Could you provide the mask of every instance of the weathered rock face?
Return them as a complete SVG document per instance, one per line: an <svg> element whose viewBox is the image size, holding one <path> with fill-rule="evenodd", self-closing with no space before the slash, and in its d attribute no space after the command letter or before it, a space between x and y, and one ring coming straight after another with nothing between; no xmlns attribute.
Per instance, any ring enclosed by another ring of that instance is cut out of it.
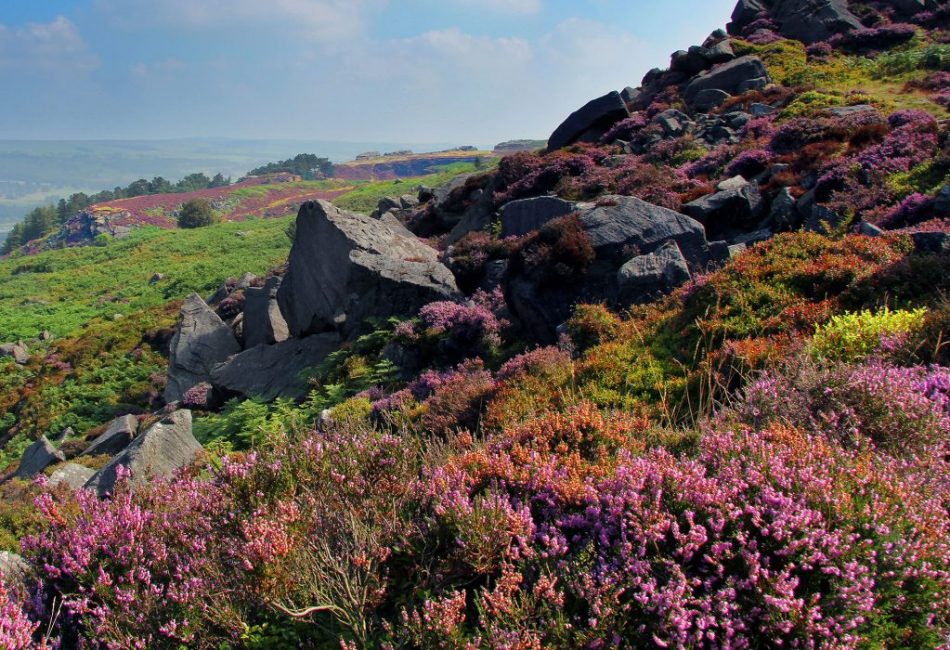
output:
<svg viewBox="0 0 950 650"><path fill-rule="evenodd" d="M64 484L74 491L83 487L95 474L95 470L76 463L68 463L56 469L50 476L49 481L50 486L55 487Z"/></svg>
<svg viewBox="0 0 950 650"><path fill-rule="evenodd" d="M263 288L247 288L245 296L243 327L244 345L246 349L280 342L289 338L289 329L277 302L277 293L282 280L276 276L268 280Z"/></svg>
<svg viewBox="0 0 950 650"><path fill-rule="evenodd" d="M237 355L215 368L212 374L212 383L216 390L226 395L236 395L261 398L265 401L271 401L279 397L294 399L304 397L310 389L304 372L320 363L340 345L340 338L335 332L306 337L302 339L290 339L272 346L261 345Z"/></svg>
<svg viewBox="0 0 950 650"><path fill-rule="evenodd" d="M114 455L126 448L132 441L138 430L138 420L132 415L127 415L116 419L111 423L107 430L93 441L82 454L90 456L103 455Z"/></svg>
<svg viewBox="0 0 950 650"><path fill-rule="evenodd" d="M170 352L168 382L164 395L165 401L169 403L181 400L187 390L203 382L209 381L212 369L232 355L240 352L240 346L232 331L208 305L196 294L192 294L184 301L176 333L171 341Z"/></svg>
<svg viewBox="0 0 950 650"><path fill-rule="evenodd" d="M24 365L28 363L30 359L29 351L25 344L21 342L0 345L0 357L12 357L17 364Z"/></svg>
<svg viewBox="0 0 950 650"><path fill-rule="evenodd" d="M411 315L428 302L456 298L458 293L454 278L449 270L439 262L437 252L417 239L398 232L386 224L363 215L343 211L324 201L304 203L298 215L296 237L290 256L288 270L277 293L278 303L292 335L297 337L334 330L349 338L359 334L368 318Z"/></svg>
<svg viewBox="0 0 950 650"><path fill-rule="evenodd" d="M625 101L618 92L612 92L602 97L593 100L569 116L554 132L548 140L548 151L554 151L579 141L596 141L606 133L612 125L630 115Z"/></svg>
<svg viewBox="0 0 950 650"><path fill-rule="evenodd" d="M934 204L934 208L937 216L950 216L950 185L946 185L937 196Z"/></svg>
<svg viewBox="0 0 950 650"><path fill-rule="evenodd" d="M847 0L779 0L771 10L771 16L779 25L782 36L802 41L809 44L825 40L837 34L861 28L861 24L857 17L849 11Z"/></svg>
<svg viewBox="0 0 950 650"><path fill-rule="evenodd" d="M706 72L695 77L687 86L685 92L685 97L688 103L692 104L701 91L713 89L720 90L729 94L736 94L746 91L749 82L762 79L770 82L770 78L764 64L758 57L749 55L741 57L717 66Z"/></svg>
<svg viewBox="0 0 950 650"><path fill-rule="evenodd" d="M39 474L50 465L66 461L63 453L55 448L45 436L41 436L38 440L29 446L24 452L15 476L19 478L30 479Z"/></svg>
<svg viewBox="0 0 950 650"><path fill-rule="evenodd" d="M117 455L85 484L84 488L96 490L98 494L105 495L113 491L116 481L118 467L126 467L131 473L130 481L134 485L140 485L151 479L170 477L179 469L193 462L202 448L192 433L192 413L187 410L178 410L154 425L138 437L123 451Z"/></svg>
<svg viewBox="0 0 950 650"><path fill-rule="evenodd" d="M553 219L570 214L575 211L575 204L556 197L546 196L518 200L507 203L501 209L502 237L522 236L540 228Z"/></svg>
<svg viewBox="0 0 950 650"><path fill-rule="evenodd" d="M669 241L651 254L636 257L625 264L618 273L619 298L622 303L628 304L645 302L661 294L666 293L688 281L691 277L687 262L675 241Z"/></svg>
<svg viewBox="0 0 950 650"><path fill-rule="evenodd" d="M764 216L767 209L767 204L760 194L756 183L746 182L740 186L730 185L724 190L702 197L683 206L683 212L705 226L707 232L711 238L727 237L736 232L746 230L755 226L756 222Z"/></svg>
<svg viewBox="0 0 950 650"><path fill-rule="evenodd" d="M583 277L569 278L554 284L517 267L512 270L506 285L506 297L513 312L530 335L540 341L553 342L556 338L556 327L570 315L572 305L580 301L591 302L629 303L674 287L689 276L690 269L705 269L708 263L727 259L728 247L724 245L715 251L707 242L702 225L685 215L628 196L606 196L597 205L577 204L578 218L595 253L595 259Z"/></svg>
<svg viewBox="0 0 950 650"><path fill-rule="evenodd" d="M686 257L698 264L705 262L708 257L705 232L702 225L686 215L628 196L605 196L597 206L588 206L580 212L580 219L599 260L617 260L623 257L625 251L633 247L643 254L650 253L667 241L675 241Z"/></svg>

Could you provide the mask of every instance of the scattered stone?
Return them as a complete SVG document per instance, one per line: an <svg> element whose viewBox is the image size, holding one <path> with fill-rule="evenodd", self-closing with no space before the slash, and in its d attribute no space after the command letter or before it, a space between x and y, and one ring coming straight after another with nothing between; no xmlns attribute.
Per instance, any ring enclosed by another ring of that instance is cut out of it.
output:
<svg viewBox="0 0 950 650"><path fill-rule="evenodd" d="M884 235L884 231L876 225L863 221L862 220L858 226L858 232L859 234L871 237L879 237Z"/></svg>
<svg viewBox="0 0 950 650"><path fill-rule="evenodd" d="M167 403L180 401L187 390L196 385L209 380L212 368L232 355L240 352L240 346L232 331L208 305L196 294L192 294L186 298L182 308L177 329L170 346L168 381L163 397Z"/></svg>
<svg viewBox="0 0 950 650"><path fill-rule="evenodd" d="M934 203L934 208L937 215L945 217L950 216L950 184L947 184L938 194Z"/></svg>
<svg viewBox="0 0 950 650"><path fill-rule="evenodd" d="M750 183L741 174L720 182L717 186L717 190L722 191L737 190L743 188Z"/></svg>
<svg viewBox="0 0 950 650"><path fill-rule="evenodd" d="M242 352L216 367L212 374L212 384L216 390L226 395L236 395L259 398L265 401L272 401L279 397L294 399L305 397L310 387L304 372L313 368L339 347L341 341L336 333L326 333L299 339L289 339L275 345L260 345Z"/></svg>
<svg viewBox="0 0 950 650"><path fill-rule="evenodd" d="M870 105L860 104L861 105L856 105L841 107L836 107L828 109L828 112L835 117L846 117L859 114L871 112L877 112L876 108Z"/></svg>
<svg viewBox="0 0 950 650"><path fill-rule="evenodd" d="M459 295L454 278L449 270L439 262L437 251L420 241L367 216L341 210L326 201L306 202L301 208L297 220L297 235L290 254L288 270L277 293L278 303L292 335L298 337L337 329L346 338L358 335L369 319L411 315L428 302L455 298Z"/></svg>
<svg viewBox="0 0 950 650"><path fill-rule="evenodd" d="M637 88L627 87L619 93L622 100L628 105L636 105L643 96L642 90Z"/></svg>
<svg viewBox="0 0 950 650"><path fill-rule="evenodd" d="M418 206L420 202L418 198L409 194L405 194L399 197L399 201L401 209L408 210Z"/></svg>
<svg viewBox="0 0 950 650"><path fill-rule="evenodd" d="M136 417L132 415L125 415L114 420L105 432L96 438L81 455L89 456L106 455L115 455L127 447L134 438L138 430L139 423Z"/></svg>
<svg viewBox="0 0 950 650"><path fill-rule="evenodd" d="M277 293L282 280L278 277L271 277L262 288L250 288L246 290L243 324L243 335L244 345L246 349L255 347L259 345L268 345L281 342L289 338L289 330L286 322L281 313L277 300Z"/></svg>
<svg viewBox="0 0 950 650"><path fill-rule="evenodd" d="M663 128L666 137L673 138L679 137L686 134L692 128L693 124L689 117L680 111L673 109L669 109L655 116L653 121L658 124Z"/></svg>
<svg viewBox="0 0 950 650"><path fill-rule="evenodd" d="M62 452L56 449L45 436L41 437L24 450L15 477L23 479L31 479L42 472L47 467L56 463L65 462L65 457Z"/></svg>
<svg viewBox="0 0 950 650"><path fill-rule="evenodd" d="M156 284L165 278L164 274L160 273L155 273L149 280L149 284L152 285Z"/></svg>
<svg viewBox="0 0 950 650"><path fill-rule="evenodd" d="M28 349L22 341L0 345L0 357L12 357L17 364L22 365L26 365L30 359L30 354Z"/></svg>
<svg viewBox="0 0 950 650"><path fill-rule="evenodd" d="M192 415L190 410L177 410L137 437L127 448L117 455L85 484L84 488L96 490L99 495L103 496L113 491L116 482L118 467L126 467L131 473L130 481L132 485L141 485L151 479L171 477L175 472L193 462L202 448L192 434Z"/></svg>
<svg viewBox="0 0 950 650"><path fill-rule="evenodd" d="M694 97L691 105L694 110L701 112L707 112L720 106L732 96L728 93L719 89L710 88L699 91Z"/></svg>
<svg viewBox="0 0 950 650"><path fill-rule="evenodd" d="M548 222L556 218L568 215L575 211L575 204L556 197L546 196L511 201L501 208L502 237L522 236L539 229Z"/></svg>
<svg viewBox="0 0 950 650"><path fill-rule="evenodd" d="M0 551L0 573L1 574L5 585L19 584L25 587L26 579L31 572L31 568L28 562L20 555L6 551Z"/></svg>
<svg viewBox="0 0 950 650"><path fill-rule="evenodd" d="M628 117L630 113L624 100L618 92L612 92L602 97L593 100L569 116L554 132L548 140L548 151L554 151L579 141L595 142L606 133L612 125Z"/></svg>
<svg viewBox="0 0 950 650"><path fill-rule="evenodd" d="M701 90L716 89L732 94L739 92L742 84L750 80L765 79L770 79L765 66L757 56L747 55L717 66L693 79L687 86L685 92L685 97L690 106Z"/></svg>
<svg viewBox="0 0 950 650"><path fill-rule="evenodd" d="M750 105L749 110L753 117L763 117L773 113L777 110L769 105L757 102Z"/></svg>
<svg viewBox="0 0 950 650"><path fill-rule="evenodd" d="M55 487L64 484L68 485L73 491L80 489L96 474L95 470L76 463L68 463L58 468L49 476L49 483L51 487Z"/></svg>
<svg viewBox="0 0 950 650"><path fill-rule="evenodd" d="M617 277L621 301L626 304L634 304L641 303L666 293L688 281L691 276L687 262L675 241L669 241L652 253L635 257L622 266Z"/></svg>
<svg viewBox="0 0 950 650"><path fill-rule="evenodd" d="M916 251L920 253L924 253L939 254L943 255L950 254L950 234L942 232L918 232L910 234Z"/></svg>
<svg viewBox="0 0 950 650"><path fill-rule="evenodd" d="M238 280L235 289L246 289L255 285L258 281L258 277L254 274L249 272L245 272Z"/></svg>
<svg viewBox="0 0 950 650"><path fill-rule="evenodd" d="M777 194L772 202L769 218L769 222L771 229L775 232L780 232L790 230L795 226L795 208L796 200L787 187L783 187Z"/></svg>

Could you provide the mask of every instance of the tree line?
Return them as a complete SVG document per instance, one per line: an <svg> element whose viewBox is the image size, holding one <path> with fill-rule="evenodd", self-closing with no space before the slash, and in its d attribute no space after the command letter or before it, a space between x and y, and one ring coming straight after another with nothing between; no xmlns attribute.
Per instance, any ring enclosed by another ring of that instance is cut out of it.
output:
<svg viewBox="0 0 950 650"><path fill-rule="evenodd" d="M302 153L290 159L267 164L250 171L248 176L258 176L284 172L293 174L301 177L305 180L318 180L332 177L334 173L334 167L329 159L320 157L314 154L306 154Z"/></svg>
<svg viewBox="0 0 950 650"><path fill-rule="evenodd" d="M80 192L59 200L57 204L38 207L28 212L22 220L14 225L0 249L0 254L7 254L19 247L60 227L72 216L92 205L121 199L147 195L171 193L183 193L212 188L227 186L231 184L231 179L219 173L210 178L205 173L192 173L175 183L159 176L151 180L141 179L134 181L125 187L117 187L112 190L106 190L90 195Z"/></svg>

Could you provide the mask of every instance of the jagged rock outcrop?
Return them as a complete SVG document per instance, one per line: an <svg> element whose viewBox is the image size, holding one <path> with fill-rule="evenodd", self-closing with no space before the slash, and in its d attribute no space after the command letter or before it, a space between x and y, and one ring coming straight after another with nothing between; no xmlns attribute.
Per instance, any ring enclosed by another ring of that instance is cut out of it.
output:
<svg viewBox="0 0 950 650"><path fill-rule="evenodd" d="M642 303L668 292L690 280L691 276L687 261L675 241L668 241L652 253L635 257L622 266L618 274L619 300L624 304Z"/></svg>
<svg viewBox="0 0 950 650"><path fill-rule="evenodd" d="M247 288L245 294L243 328L244 348L248 349L261 345L268 345L285 341L289 336L289 329L277 301L277 293L281 283L281 277L271 277L262 288Z"/></svg>
<svg viewBox="0 0 950 650"><path fill-rule="evenodd" d="M739 35L762 15L766 15L778 25L781 34L787 38L796 39L809 44L828 39L837 34L861 28L860 20L849 10L847 0L740 0L732 15L732 20L727 27L730 34ZM915 4L915 0L901 0L894 5L906 5Z"/></svg>
<svg viewBox="0 0 950 650"><path fill-rule="evenodd" d="M688 84L684 92L684 96L687 102L692 104L701 91L714 89L722 91L731 95L763 87L772 81L764 64L757 56L747 55L717 66L695 77Z"/></svg>
<svg viewBox="0 0 950 650"><path fill-rule="evenodd" d="M619 93L615 91L589 102L584 106L573 113L553 132L548 141L548 151L554 151L579 141L594 142L600 139L613 124L629 116L629 111L626 103Z"/></svg>
<svg viewBox="0 0 950 650"><path fill-rule="evenodd" d="M298 215L295 241L290 256L288 270L278 291L278 303L293 336L300 337L314 333L338 331L346 338L356 336L365 326L367 319L411 315L428 302L456 298L458 293L454 278L449 270L438 261L438 252L414 237L409 237L386 224L367 216L344 211L323 200L303 204Z"/></svg>
<svg viewBox="0 0 950 650"><path fill-rule="evenodd" d="M231 329L221 319L196 293L185 298L175 335L171 341L169 362L168 383L163 397L167 403L180 401L187 390L201 383L209 381L212 369L232 355L240 352L241 348Z"/></svg>
<svg viewBox="0 0 950 650"><path fill-rule="evenodd" d="M65 462L65 457L62 452L56 449L44 435L27 447L22 456L15 476L24 479L30 479L44 471L47 467L56 463Z"/></svg>
<svg viewBox="0 0 950 650"><path fill-rule="evenodd" d="M122 466L131 472L130 481L132 485L140 485L152 479L170 477L178 470L192 463L203 448L194 437L192 431L192 413L187 410L178 410L163 419L138 436L127 448L117 455L85 484L84 488L95 490L101 496L112 493L117 479L117 469Z"/></svg>
<svg viewBox="0 0 950 650"><path fill-rule="evenodd" d="M602 260L617 260L623 257L624 253L634 247L641 254L650 253L667 241L675 241L692 264L703 264L708 261L709 255L705 232L701 224L687 216L630 196L606 196L595 206L588 205L580 211L580 220L598 258Z"/></svg>
<svg viewBox="0 0 950 650"><path fill-rule="evenodd" d="M99 436L83 451L82 455L94 456L99 455L114 455L126 448L134 438L138 430L138 419L131 414L114 419L106 431Z"/></svg>
<svg viewBox="0 0 950 650"><path fill-rule="evenodd" d="M500 213L503 237L522 236L540 228L553 219L568 215L575 211L575 203L551 196L536 197L512 201L502 206Z"/></svg>
<svg viewBox="0 0 950 650"><path fill-rule="evenodd" d="M295 399L304 397L310 388L304 372L313 368L339 347L341 340L337 333L324 333L300 339L290 339L275 345L260 345L242 352L216 367L212 373L212 384L216 390L226 396L256 397L269 402L279 397Z"/></svg>
<svg viewBox="0 0 950 650"><path fill-rule="evenodd" d="M703 225L710 237L717 238L727 237L756 226L757 222L764 217L768 209L767 203L760 194L757 183L743 180L739 184L732 178L721 191L702 197L684 205L683 212Z"/></svg>
<svg viewBox="0 0 950 650"><path fill-rule="evenodd" d="M49 478L49 484L52 488L64 484L74 491L83 488L95 474L95 470L76 463L68 463L54 470Z"/></svg>
<svg viewBox="0 0 950 650"><path fill-rule="evenodd" d="M687 279L692 271L705 270L708 264L726 261L729 254L728 246L708 244L702 225L685 215L629 196L605 196L596 204L577 204L576 209L579 222L594 253L594 260L583 274L553 281L543 273L515 266L509 275L505 290L506 299L513 313L531 336L539 341L554 342L557 326L569 317L573 303L582 302L630 303L661 291L668 291Z"/></svg>

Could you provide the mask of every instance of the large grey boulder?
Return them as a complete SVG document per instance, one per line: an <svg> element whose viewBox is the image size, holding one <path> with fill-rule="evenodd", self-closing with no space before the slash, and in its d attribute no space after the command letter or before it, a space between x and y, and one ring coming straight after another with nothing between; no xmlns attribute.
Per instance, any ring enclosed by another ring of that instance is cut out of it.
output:
<svg viewBox="0 0 950 650"><path fill-rule="evenodd" d="M826 40L837 34L862 28L861 22L848 8L848 0L778 0L770 10L771 17L779 24L781 34L785 37L798 40L808 44Z"/></svg>
<svg viewBox="0 0 950 650"><path fill-rule="evenodd" d="M623 258L625 252L634 247L641 255L653 252L662 244L671 240L676 242L687 259L699 263L706 261L706 236L702 225L690 217L630 196L606 196L595 206L589 205L579 211L580 220L599 259L607 261Z"/></svg>
<svg viewBox="0 0 950 650"><path fill-rule="evenodd" d="M22 456L15 476L19 478L30 479L39 474L50 465L65 461L65 457L62 452L56 449L45 436L41 436L38 440L27 447Z"/></svg>
<svg viewBox="0 0 950 650"><path fill-rule="evenodd" d="M699 75L689 82L685 90L685 96L687 103L692 104L701 91L715 89L731 94L736 94L744 90L745 83L761 79L769 80L770 78L763 62L757 56L747 55L714 67L710 70Z"/></svg>
<svg viewBox="0 0 950 650"><path fill-rule="evenodd" d="M386 224L366 216L344 211L325 201L306 202L298 213L296 236L290 255L288 270L277 293L277 300L292 335L297 337L334 330L341 332L346 339L358 335L365 326L367 319L412 315L429 302L457 298L458 292L453 275L438 259L438 252L416 238L407 236Z"/></svg>
<svg viewBox="0 0 950 650"><path fill-rule="evenodd" d="M277 300L277 293L282 280L278 277L271 277L262 288L248 288L245 293L243 328L244 345L246 349L261 345L279 343L289 338L289 331L286 321L281 313Z"/></svg>
<svg viewBox="0 0 950 650"><path fill-rule="evenodd" d="M620 93L615 91L589 102L584 106L573 113L553 132L548 141L548 151L554 151L579 141L597 141L616 123L624 119L630 115L627 105Z"/></svg>
<svg viewBox="0 0 950 650"><path fill-rule="evenodd" d="M138 430L138 419L132 415L126 415L115 419L104 433L99 436L86 448L81 455L95 456L100 455L114 455L126 448L134 438Z"/></svg>
<svg viewBox="0 0 950 650"><path fill-rule="evenodd" d="M705 226L706 231L711 238L721 238L718 236L737 231L743 231L755 226L757 221L765 215L768 205L760 194L757 183L751 182L738 187L733 186L728 189L705 196L683 205L683 212Z"/></svg>
<svg viewBox="0 0 950 650"><path fill-rule="evenodd" d="M182 308L176 332L171 342L168 377L168 383L163 397L167 403L180 401L188 389L209 380L212 368L230 356L239 352L241 348L232 331L208 305L196 294L192 294L186 298Z"/></svg>
<svg viewBox="0 0 950 650"><path fill-rule="evenodd" d="M203 448L192 434L192 413L187 410L178 410L152 426L138 437L123 451L117 455L85 484L84 488L96 490L99 495L103 496L113 491L117 478L117 469L122 466L131 472L130 480L132 485L140 485L154 478L169 478L178 470L192 463Z"/></svg>
<svg viewBox="0 0 950 650"><path fill-rule="evenodd" d="M542 196L513 201L506 204L500 210L503 237L522 236L540 228L553 219L568 215L575 211L575 203L551 196Z"/></svg>
<svg viewBox="0 0 950 650"><path fill-rule="evenodd" d="M95 470L76 463L67 463L53 471L49 478L49 486L54 487L64 484L74 491L84 487L87 482L96 474Z"/></svg>
<svg viewBox="0 0 950 650"><path fill-rule="evenodd" d="M688 281L691 277L687 261L674 241L669 241L652 253L633 258L621 267L617 277L621 302L628 304L645 302L661 294L666 293Z"/></svg>
<svg viewBox="0 0 950 650"><path fill-rule="evenodd" d="M729 33L736 35L740 34L744 28L756 20L759 15L767 10L763 0L739 0L731 16L731 21L727 26Z"/></svg>
<svg viewBox="0 0 950 650"><path fill-rule="evenodd" d="M28 363L30 359L29 351L25 344L21 341L20 342L4 344L0 345L0 357L12 357L17 364L24 365Z"/></svg>
<svg viewBox="0 0 950 650"><path fill-rule="evenodd" d="M279 397L295 399L305 397L309 389L307 378L304 373L318 364L339 347L341 341L337 333L327 333L300 339L291 339L272 346L261 345L237 355L215 368L212 374L212 382L215 389L224 394L259 398L269 402Z"/></svg>

